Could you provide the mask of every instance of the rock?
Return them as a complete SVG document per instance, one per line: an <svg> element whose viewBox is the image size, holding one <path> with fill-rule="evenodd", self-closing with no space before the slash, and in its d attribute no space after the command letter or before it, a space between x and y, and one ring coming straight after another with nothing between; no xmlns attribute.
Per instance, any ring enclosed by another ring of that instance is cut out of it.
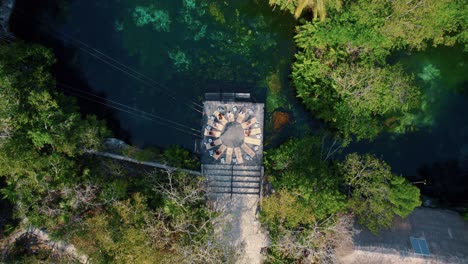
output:
<svg viewBox="0 0 468 264"><path fill-rule="evenodd" d="M108 148L116 150L120 150L130 146L123 141L115 138L108 138L104 140L104 145Z"/></svg>
<svg viewBox="0 0 468 264"><path fill-rule="evenodd" d="M276 131L280 129L284 126L290 123L292 118L290 114L285 112L280 111L276 111L272 113L274 114L273 115L272 119L273 123L273 129Z"/></svg>

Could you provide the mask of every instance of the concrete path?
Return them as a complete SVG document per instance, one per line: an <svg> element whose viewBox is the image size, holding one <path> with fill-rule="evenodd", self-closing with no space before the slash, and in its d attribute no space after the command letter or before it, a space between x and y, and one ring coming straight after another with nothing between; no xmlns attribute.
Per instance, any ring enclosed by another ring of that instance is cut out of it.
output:
<svg viewBox="0 0 468 264"><path fill-rule="evenodd" d="M426 261L422 263L468 263L468 222L464 220L460 215L452 211L426 208L416 208L406 219L396 218L391 229L383 231L376 236L366 230L364 230L354 237L354 243L357 250L356 256L372 255L382 257L389 256L393 256L396 262L384 262L387 263L421 263L415 261L418 259ZM425 238L427 242L431 257L426 257L418 256L414 253L409 240L410 237ZM398 258L407 259L411 262L403 262ZM384 263L377 261L365 263ZM343 263L361 263L360 262L345 262ZM410 260L414 257L416 260Z"/></svg>

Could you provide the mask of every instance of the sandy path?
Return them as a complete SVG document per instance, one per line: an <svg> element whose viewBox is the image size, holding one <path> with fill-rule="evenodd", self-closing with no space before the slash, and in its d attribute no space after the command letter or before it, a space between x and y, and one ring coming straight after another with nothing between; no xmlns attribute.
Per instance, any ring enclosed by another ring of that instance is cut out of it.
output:
<svg viewBox="0 0 468 264"><path fill-rule="evenodd" d="M224 225L231 227L225 230L223 236L225 237L229 237L231 245L242 247L241 257L238 261L239 264L257 264L263 262L263 257L260 253L261 248L268 245L268 237L262 230L259 222L256 216L257 207L259 200L259 195L232 195L232 199L230 195L217 196L216 209L220 210L225 212Z"/></svg>

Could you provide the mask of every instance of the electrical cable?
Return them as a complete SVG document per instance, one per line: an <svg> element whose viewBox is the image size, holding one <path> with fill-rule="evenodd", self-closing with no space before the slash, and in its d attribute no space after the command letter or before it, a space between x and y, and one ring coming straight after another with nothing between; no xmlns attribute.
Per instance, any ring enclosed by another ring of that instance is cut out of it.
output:
<svg viewBox="0 0 468 264"><path fill-rule="evenodd" d="M61 39L70 43L81 50L122 72L142 82L148 86L159 89L148 83L149 82L153 83L162 89L167 90L163 85L155 81L149 77L120 62L79 40L77 40L67 36L63 33L59 32L52 27L48 23L38 19L34 19L40 23L40 27ZM63 87L74 90L75 92L70 93L84 99L110 107L127 113L141 118L155 122L162 125L166 125L182 132L187 133L193 136L200 137L197 130L187 126L147 112L137 109L97 95L74 88L66 84L59 84ZM108 101L121 106L143 114L143 116L121 108L102 102L90 98L76 93L76 91L83 93L85 93L97 98ZM82 47L82 46L92 50L110 60L111 62L107 61L99 56ZM177 100L174 95L166 94L174 100ZM197 134L185 130L179 127L182 127L198 133ZM160 120L155 120L144 115L149 115ZM190 105L189 106L193 109L201 113L202 112ZM193 101L192 101L195 106L202 107ZM163 121L164 121L173 125L164 124ZM11 42L8 38L3 40ZM12 11L18 11L17 7ZM115 64L121 65L117 67ZM77 43L83 46L76 45ZM50 29L45 28L46 26Z"/></svg>
<svg viewBox="0 0 468 264"><path fill-rule="evenodd" d="M146 115L148 115L161 120L172 124L178 126L191 130L198 133L200 131L198 130L178 122L164 118L154 114L135 108L104 97L99 96L90 92L84 91L73 87L67 84L62 83L58 83L56 84L66 89L70 89L71 90L89 95L100 99L126 108L140 113Z"/></svg>
<svg viewBox="0 0 468 264"><path fill-rule="evenodd" d="M32 18L39 22L40 28L44 29L53 35L63 40L68 42L84 52L103 62L116 69L141 82L147 86L167 92L166 95L178 103L178 99L172 94L170 92L168 88L145 75L111 57L79 40L69 37L65 34L56 30L46 22L36 18ZM201 108L202 106L193 101L190 101L192 105L183 103L198 112L201 113L203 112L194 107L194 105ZM14 8L13 12L20 14L20 17L26 18L18 8ZM95 54L84 48L83 46L101 55L101 56ZM106 58L111 61L103 59ZM158 85L159 87L154 86ZM103 56L104 58L100 57Z"/></svg>
<svg viewBox="0 0 468 264"><path fill-rule="evenodd" d="M138 75L141 76L148 81L157 85L161 87L167 92L169 92L169 89L165 86L144 74L140 72L139 72L131 67L124 64L107 55L99 50L88 45L82 41L77 39L74 39L74 41L79 43L88 48L96 52L97 53L102 55L112 61L122 66L132 72L133 72ZM187 98L191 103L198 107L202 108L204 107L191 100Z"/></svg>
<svg viewBox="0 0 468 264"><path fill-rule="evenodd" d="M112 108L138 117L144 119L163 125L173 128L184 133L186 133L192 136L201 137L200 135L196 134L180 128L166 124L160 121L144 116L139 115L127 110L102 102L90 98L82 95L78 93L69 91L69 93L73 95L84 99L93 102Z"/></svg>

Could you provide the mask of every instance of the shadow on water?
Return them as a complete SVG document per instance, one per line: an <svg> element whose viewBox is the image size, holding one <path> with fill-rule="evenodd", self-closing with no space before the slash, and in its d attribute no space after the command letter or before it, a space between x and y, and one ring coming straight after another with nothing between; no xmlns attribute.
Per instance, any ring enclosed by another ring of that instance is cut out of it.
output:
<svg viewBox="0 0 468 264"><path fill-rule="evenodd" d="M291 136L301 136L313 130L323 128L323 124L310 118L311 114L301 105L289 83L290 66L294 53L293 35L295 22L291 15L271 10L267 1L193 1L107 0L89 1L67 0L17 0L17 11L13 14L11 28L22 39L40 43L53 48L59 60L54 69L58 82L93 93L167 119L199 131L201 114L186 107L193 102L200 104L207 87L214 84L224 87L229 83L244 84L258 102L266 102L265 134L269 139L266 148L276 146ZM468 199L468 120L467 55L458 47L432 49L412 54L398 54L398 59L424 90L424 110L418 117L414 129L402 134L391 133L379 136L375 141L354 143L345 151L350 152L373 153L388 162L395 172L403 175L412 181L427 181L422 190L424 194L440 197L442 202L449 204ZM153 145L164 147L175 143L192 150L194 136L166 125L156 124L79 99L82 113L93 113L107 120L117 137L128 140L137 145ZM42 30L35 19L47 20L53 27L127 65L155 81L154 85L148 85L133 77L125 74L72 45ZM274 111L283 112L278 116L287 121L281 130L274 130ZM142 20L141 12L158 14L160 21Z"/></svg>
<svg viewBox="0 0 468 264"><path fill-rule="evenodd" d="M431 48L423 52L418 52L410 54L399 54L398 59L410 74L414 75L417 85L423 88L423 110L414 121L414 127L402 134L390 133L382 135L372 142L353 143L347 151L356 151L362 153L373 153L387 161L395 172L404 176L413 182L426 182L426 185L418 184L424 194L433 197L437 197L443 205L456 206L468 202L468 75L468 54L463 52L463 47L449 47Z"/></svg>
<svg viewBox="0 0 468 264"><path fill-rule="evenodd" d="M418 178L425 180L429 183L422 188L423 193L431 197L437 197L442 205L459 206L466 206L466 202L468 201L467 189L468 181L468 160L464 160L452 160L441 162L435 162L429 165L422 166L418 171Z"/></svg>
<svg viewBox="0 0 468 264"><path fill-rule="evenodd" d="M122 138L120 131L128 131L134 145L154 145L162 147L173 144L181 145L192 150L195 135L188 133L186 127L199 131L201 114L191 109L192 103L201 104L206 87L215 82L232 82L246 86L246 92L251 92L256 100L261 102L265 100L265 77L272 72L288 72L293 50L292 37L295 21L290 15L271 11L266 1L196 1L100 0L91 2L72 0L50 0L44 1L18 0L16 10L27 14L12 16L12 29L20 38L41 43L53 48L59 60L55 70L58 81L86 91L102 95L109 99L144 111L151 115L170 120L178 125L163 125L120 112L114 112L93 103L80 100L80 106L83 112L96 113L110 122L118 137ZM54 29L86 44L146 76L152 80L150 85L99 60L68 42L63 41L41 29L35 19L46 20ZM168 19L154 21L142 13L158 14L160 20L168 14ZM173 127L184 127L182 131Z"/></svg>
<svg viewBox="0 0 468 264"><path fill-rule="evenodd" d="M10 20L10 29L16 36L24 41L38 43L50 48L54 51L57 61L52 70L56 79L57 89L67 94L76 98L80 111L83 116L90 115L95 115L102 119L106 120L108 126L113 132L115 136L124 140L130 140L130 134L121 128L120 122L114 110L109 108L102 104L90 103L90 101L76 95L83 95L83 93L77 93L69 87L85 92L94 92L86 79L79 70L79 65L73 63L78 55L79 49L68 44L58 35L50 29L47 24L41 22L44 13L49 13L54 16L64 20L63 5L66 1L62 0L50 0L46 1L17 1ZM107 96L103 93L94 93L102 98Z"/></svg>

